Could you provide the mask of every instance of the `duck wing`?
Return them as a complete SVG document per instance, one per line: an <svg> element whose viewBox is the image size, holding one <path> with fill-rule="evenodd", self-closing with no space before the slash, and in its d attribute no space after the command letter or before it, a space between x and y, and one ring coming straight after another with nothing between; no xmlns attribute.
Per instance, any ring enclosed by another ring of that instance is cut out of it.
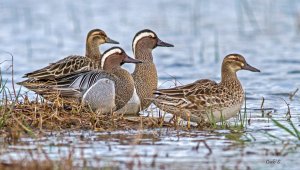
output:
<svg viewBox="0 0 300 170"><path fill-rule="evenodd" d="M60 76L72 73L72 72L88 70L91 70L93 66L92 60L83 56L73 55L68 57L67 57L58 61L54 63L51 63L47 66L41 69L28 73L23 76L23 78L28 78L38 80L52 80Z"/></svg>
<svg viewBox="0 0 300 170"><path fill-rule="evenodd" d="M114 75L109 73L108 73L103 70L99 70L95 71L85 71L77 72L63 76L60 76L60 77L56 79L56 81L51 84L50 85L52 90L57 91L59 92L60 96L66 98L66 97L70 97L81 98L85 93L88 90L95 84L99 81L104 79L106 80L110 80L114 82L119 78Z"/></svg>
<svg viewBox="0 0 300 170"><path fill-rule="evenodd" d="M159 89L154 93L158 96L156 96L155 101L166 106L172 107L176 107L181 109L194 110L198 110L202 108L211 106L215 104L215 101L210 99L216 92L217 94L218 87L217 89L218 85L215 81L213 81L206 79L202 79L204 80L199 80L193 83L168 89Z"/></svg>

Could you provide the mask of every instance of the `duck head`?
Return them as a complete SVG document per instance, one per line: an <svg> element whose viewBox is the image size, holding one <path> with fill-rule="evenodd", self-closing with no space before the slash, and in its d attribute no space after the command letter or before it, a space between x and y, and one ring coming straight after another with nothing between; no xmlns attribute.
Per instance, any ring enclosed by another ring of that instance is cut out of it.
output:
<svg viewBox="0 0 300 170"><path fill-rule="evenodd" d="M236 72L240 70L248 70L254 72L260 72L260 70L254 67L247 63L247 62L243 56L239 54L230 54L226 56L223 61L222 68L235 73Z"/></svg>
<svg viewBox="0 0 300 170"><path fill-rule="evenodd" d="M101 68L104 70L110 70L114 68L116 68L121 66L125 63L142 63L142 61L135 59L127 55L125 51L122 48L118 47L112 47L103 53L103 56L101 60Z"/></svg>
<svg viewBox="0 0 300 170"><path fill-rule="evenodd" d="M89 32L87 36L87 41L88 43L92 43L98 45L98 46L105 43L118 44L120 43L118 42L114 40L113 40L107 36L105 32L99 29L94 29L90 31Z"/></svg>
<svg viewBox="0 0 300 170"><path fill-rule="evenodd" d="M145 30L142 30L137 33L136 34L133 40L132 47L134 53L137 46L137 45L141 45L144 47L142 48L147 48L151 50L157 47L157 46L164 47L173 47L175 46L171 44L163 41L160 39L159 38L154 31L147 29L143 29Z"/></svg>

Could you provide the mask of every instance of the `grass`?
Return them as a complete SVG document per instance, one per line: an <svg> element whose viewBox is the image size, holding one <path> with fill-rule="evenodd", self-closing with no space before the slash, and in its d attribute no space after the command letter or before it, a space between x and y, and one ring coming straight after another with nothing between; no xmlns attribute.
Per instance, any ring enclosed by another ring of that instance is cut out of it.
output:
<svg viewBox="0 0 300 170"><path fill-rule="evenodd" d="M74 148L70 148L67 152L67 155L63 156L59 156L56 159L50 158L48 154L43 150L33 151L29 150L25 152L27 156L20 159L15 159L11 157L6 161L0 161L0 170L21 170L25 169L36 170L44 169L42 170L50 170L54 169L59 170L70 170L83 169L87 170L92 169L98 169L95 167L101 167L101 169L111 170L116 169L120 169L120 164L113 162L113 161L109 163L102 159L98 157L89 158L89 159L85 158L82 152L78 157L74 152ZM130 166L130 163L125 163L125 166Z"/></svg>
<svg viewBox="0 0 300 170"><path fill-rule="evenodd" d="M221 112L220 119L220 123L217 123L213 114L212 115L212 110L210 113L211 117L210 122L213 128L214 127L216 129L227 129L235 131L244 131L247 125L247 118L248 120L247 113L247 103L246 96L245 94L244 103L244 110L243 112L241 111L238 113L237 118L233 124L229 122L225 119L224 118L223 114ZM218 125L220 126L217 126Z"/></svg>
<svg viewBox="0 0 300 170"><path fill-rule="evenodd" d="M290 135L294 137L299 141L300 141L300 132L297 128L296 126L291 119L292 118L291 113L290 105L287 101L282 98L279 98L284 101L287 107L287 111L285 115L286 119L287 119L288 125L286 125L273 118L272 119L272 115L270 116L269 117L275 126L279 127L281 129ZM283 139L282 139L278 136L273 135L268 132L265 132L266 135L274 139L276 139L283 142L287 140ZM290 100L294 100L292 98L294 97L298 90L298 87L295 92L294 92L292 97L290 97ZM263 102L261 108L263 109ZM289 124L289 128L288 126Z"/></svg>
<svg viewBox="0 0 300 170"><path fill-rule="evenodd" d="M19 101L17 102L13 102L7 105L1 106L0 123L0 129L8 127L19 126L26 132L31 133L31 128L42 130L80 129L88 129L100 131L108 130L108 131L112 130L134 128L138 128L139 123L127 119L121 115L100 115L83 106L73 104L71 108L65 108L62 101L58 101L57 103L39 102L27 100L28 96L19 95L24 99L24 102ZM150 122L150 117L142 121L147 123L143 124L143 126L148 127ZM39 96L37 96L37 100L41 100Z"/></svg>
<svg viewBox="0 0 300 170"><path fill-rule="evenodd" d="M274 124L278 127L286 132L292 136L296 138L300 141L300 131L299 131L291 120L288 120L290 127L288 127L285 125L274 119L271 119Z"/></svg>
<svg viewBox="0 0 300 170"><path fill-rule="evenodd" d="M13 85L9 88L7 85L8 81L3 79L0 71L0 96L1 94L0 103L0 129L5 134L9 141L16 141L20 134L25 134L32 137L36 136L36 133L46 131L69 129L74 130L80 130L82 129L98 131L109 131L130 129L153 128L162 127L166 125L165 123L160 121L160 118L150 117L139 117L134 119L130 119L121 115L112 114L108 115L100 115L83 106L76 103L70 103L70 106L66 107L63 100L58 98L53 102L51 103L44 100L38 95L34 98L30 97L26 94L21 94L21 88L16 91Z"/></svg>

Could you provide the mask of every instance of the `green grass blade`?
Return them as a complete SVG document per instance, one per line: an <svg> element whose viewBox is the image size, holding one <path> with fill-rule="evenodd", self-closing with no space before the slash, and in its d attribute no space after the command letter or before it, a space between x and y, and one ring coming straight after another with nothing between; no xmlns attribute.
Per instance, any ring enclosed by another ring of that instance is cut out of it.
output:
<svg viewBox="0 0 300 170"><path fill-rule="evenodd" d="M0 81L1 85L0 93L2 93L6 86L7 82L6 80L5 82L1 82Z"/></svg>
<svg viewBox="0 0 300 170"><path fill-rule="evenodd" d="M295 133L297 138L298 138L299 141L300 139L300 132L295 126L291 120L289 123L293 129Z"/></svg>
<svg viewBox="0 0 300 170"><path fill-rule="evenodd" d="M267 132L265 132L265 134L272 138L276 139L282 142L284 141L278 137Z"/></svg>
<svg viewBox="0 0 300 170"><path fill-rule="evenodd" d="M275 125L289 133L294 136L297 137L297 135L295 133L285 126L277 121L278 120L272 119L271 119L275 124Z"/></svg>

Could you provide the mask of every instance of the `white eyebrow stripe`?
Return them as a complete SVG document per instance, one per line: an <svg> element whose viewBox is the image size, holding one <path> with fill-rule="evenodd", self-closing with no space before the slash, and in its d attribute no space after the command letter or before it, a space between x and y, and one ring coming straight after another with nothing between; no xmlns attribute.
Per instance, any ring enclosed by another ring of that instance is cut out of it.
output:
<svg viewBox="0 0 300 170"><path fill-rule="evenodd" d="M155 34L152 32L144 32L135 37L135 40L134 38L132 49L133 49L133 53L135 53L135 49L137 42L141 39L145 37L150 37L148 36L155 37Z"/></svg>
<svg viewBox="0 0 300 170"><path fill-rule="evenodd" d="M101 63L101 69L105 68L104 67L105 60L111 55L115 53L122 53L122 50L119 48L114 48L116 49L112 49L107 52L102 56Z"/></svg>

